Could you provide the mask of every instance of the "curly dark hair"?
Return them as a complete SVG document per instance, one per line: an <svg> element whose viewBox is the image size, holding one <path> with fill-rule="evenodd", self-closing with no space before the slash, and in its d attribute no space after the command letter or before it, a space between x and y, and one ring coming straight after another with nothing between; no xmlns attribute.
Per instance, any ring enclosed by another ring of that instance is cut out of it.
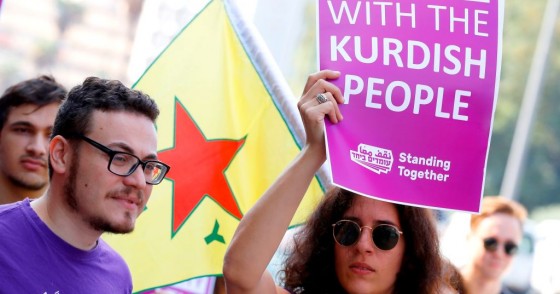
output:
<svg viewBox="0 0 560 294"><path fill-rule="evenodd" d="M53 128L52 137L57 135L68 136L72 134L86 134L90 125L91 117L94 111L125 111L140 114L150 118L154 123L159 114L159 110L154 100L140 91L130 89L125 86L118 80L112 80L102 79L95 77L88 77L82 84L71 89L66 100L61 106L56 117Z"/></svg>
<svg viewBox="0 0 560 294"><path fill-rule="evenodd" d="M332 224L341 219L346 211L351 207L354 199L357 195L349 191L335 187L329 190L301 230L294 237L294 246L285 262L282 277L285 287L290 290L301 293L345 293L337 278L334 263L334 240L332 236ZM439 244L435 219L431 211L423 208L395 204L403 233L403 239L405 243L405 252L395 285L394 293L408 293L431 294L436 293L443 284L442 275L443 260L439 251Z"/></svg>
<svg viewBox="0 0 560 294"><path fill-rule="evenodd" d="M0 98L0 130L4 125L12 108L25 104L31 104L36 105L38 109L46 105L53 103L62 103L67 93L65 87L58 83L55 78L49 75L42 75L38 77L22 81L7 88Z"/></svg>
<svg viewBox="0 0 560 294"><path fill-rule="evenodd" d="M89 130L91 118L94 111L124 111L134 113L145 116L155 123L160 111L155 101L146 94L140 91L131 89L125 86L119 80L110 80L93 77L88 77L82 84L72 88L68 94L67 98L60 107L55 120L51 137L61 135L67 138L71 138L79 134L87 134ZM49 173L52 174L52 170L49 163Z"/></svg>
<svg viewBox="0 0 560 294"><path fill-rule="evenodd" d="M450 289L454 289L458 294L466 294L467 292L466 286L462 276L458 268L448 260L444 260L443 269L443 275L446 280L447 284Z"/></svg>

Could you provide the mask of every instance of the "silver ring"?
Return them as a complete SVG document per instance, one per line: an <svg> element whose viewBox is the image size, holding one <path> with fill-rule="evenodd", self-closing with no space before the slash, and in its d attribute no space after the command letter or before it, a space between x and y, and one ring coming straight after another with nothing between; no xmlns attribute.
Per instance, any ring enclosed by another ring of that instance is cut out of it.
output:
<svg viewBox="0 0 560 294"><path fill-rule="evenodd" d="M316 97L316 99L318 102L320 104L324 103L328 101L328 99L323 93L319 93Z"/></svg>

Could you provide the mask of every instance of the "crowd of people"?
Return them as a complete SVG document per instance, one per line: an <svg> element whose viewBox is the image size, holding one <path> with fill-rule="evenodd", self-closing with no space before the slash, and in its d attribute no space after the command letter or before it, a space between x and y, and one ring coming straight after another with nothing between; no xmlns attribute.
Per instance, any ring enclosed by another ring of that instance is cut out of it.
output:
<svg viewBox="0 0 560 294"><path fill-rule="evenodd" d="M90 77L68 91L51 76L41 76L17 84L7 89L0 98L0 251L0 293L131 293L133 288L130 271L123 258L100 238L104 232L130 233L149 199L152 188L164 179L170 167L157 159L157 138L155 125L159 110L154 100L144 93L128 88L118 81ZM463 293L489 294L509 293L500 281L521 243L523 223L528 213L519 203L503 197L489 196L483 198L480 214L473 214L468 242L469 263L458 269L441 254L437 227L433 210L382 201L336 187L329 188L298 233L281 272L281 282L277 283L266 269L277 249L314 175L327 159L324 132L325 118L334 124L343 123L344 119L338 105L344 102L340 89L330 82L339 76L340 72L324 70L309 76L298 105L306 134L306 142L299 154L241 220L225 254L223 269L224 290L228 293Z"/></svg>
<svg viewBox="0 0 560 294"><path fill-rule="evenodd" d="M15 195L7 199L24 199L0 206L0 289L2 293L132 293L132 277L123 258L100 238L103 232L127 233L133 230L136 219L143 210L150 196L153 185L160 184L170 167L157 160L157 140L155 124L159 111L155 101L145 94L128 88L118 81L89 77L83 83L71 89L53 117L42 113L52 114L51 105L36 105L30 102L19 106L6 107L6 121L11 123L13 114L18 115L21 108L26 116L19 117L16 124L5 124L1 134L2 146L9 145L9 127L18 135L30 132L30 117L40 113L46 119L40 126L47 125L50 141L45 145L41 134L20 145L27 152L15 159L22 169L31 165L26 158L41 154L48 159L48 186L43 194L33 199L30 194L19 193L25 189L14 189ZM42 176L43 181L47 180L47 173L36 173L36 178ZM35 151L28 151L32 145L37 145ZM1 102L9 96L1 96ZM8 182L15 187L16 181Z"/></svg>

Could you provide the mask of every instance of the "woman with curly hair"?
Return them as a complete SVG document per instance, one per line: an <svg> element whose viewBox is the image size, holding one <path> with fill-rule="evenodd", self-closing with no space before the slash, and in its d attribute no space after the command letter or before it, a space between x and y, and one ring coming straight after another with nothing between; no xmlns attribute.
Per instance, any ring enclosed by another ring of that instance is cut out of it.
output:
<svg viewBox="0 0 560 294"><path fill-rule="evenodd" d="M451 292L443 276L443 262L439 252L437 231L432 213L426 209L390 203L363 196L338 188L330 189L302 229L294 238L294 247L285 264L283 285L277 286L266 268L280 243L315 173L326 159L323 122L326 115L335 124L343 120L337 104L344 102L340 90L327 80L338 78L339 72L325 70L310 76L298 105L307 135L306 144L298 156L241 220L225 255L223 271L227 292L231 294L242 293L418 293L424 294Z"/></svg>

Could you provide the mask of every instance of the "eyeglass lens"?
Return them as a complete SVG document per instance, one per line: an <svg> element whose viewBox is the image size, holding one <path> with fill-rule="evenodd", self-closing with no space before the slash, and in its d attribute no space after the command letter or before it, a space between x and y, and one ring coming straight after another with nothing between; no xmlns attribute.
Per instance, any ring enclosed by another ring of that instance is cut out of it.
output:
<svg viewBox="0 0 560 294"><path fill-rule="evenodd" d="M362 228L356 222L348 220L341 220L333 225L333 235L336 242L343 246L350 246L354 244L359 240ZM382 250L391 250L397 245L400 235L398 229L393 226L385 224L381 224L373 228L372 233L372 239L376 247Z"/></svg>
<svg viewBox="0 0 560 294"><path fill-rule="evenodd" d="M125 177L131 175L137 168L140 164L142 167L146 183L153 185L159 184L163 179L169 170L171 168L163 163L156 160L151 160L143 161L134 155L126 152L115 151L83 135L78 134L77 137L109 155L108 170L114 174Z"/></svg>
<svg viewBox="0 0 560 294"><path fill-rule="evenodd" d="M498 248L499 243L497 239L490 237L492 238L487 238L483 240L484 244L484 247L487 251L494 252L499 249ZM517 252L518 248L517 244L514 243L510 241L504 243L504 250L507 255L511 256L515 254Z"/></svg>
<svg viewBox="0 0 560 294"><path fill-rule="evenodd" d="M115 152L113 157L110 163L109 168L112 172L119 175L126 176L132 174L140 164L142 166L145 178L147 183L159 183L163 177L165 169L167 171L167 167L156 161L147 161L143 163L137 158L130 154L126 153Z"/></svg>

